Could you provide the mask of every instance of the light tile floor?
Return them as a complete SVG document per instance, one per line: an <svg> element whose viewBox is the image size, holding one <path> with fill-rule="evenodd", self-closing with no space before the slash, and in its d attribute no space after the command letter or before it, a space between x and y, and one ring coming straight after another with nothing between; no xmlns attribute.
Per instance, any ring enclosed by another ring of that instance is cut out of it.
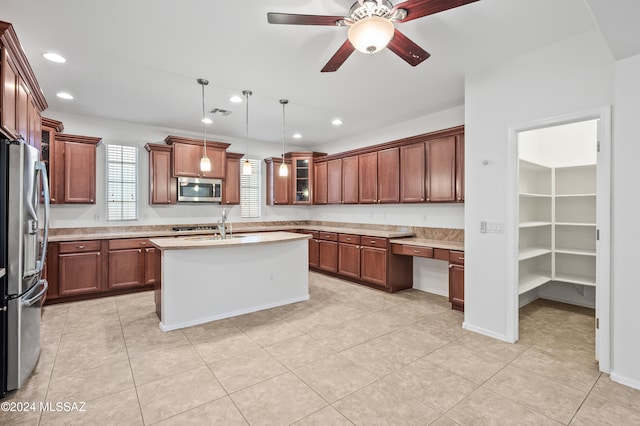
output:
<svg viewBox="0 0 640 426"><path fill-rule="evenodd" d="M310 272L310 301L166 333L159 330L151 292L44 307L42 331L42 354L34 374L22 389L2 401L35 403L35 411L0 412L0 424L23 425L75 424L98 425L245 425L249 424L300 425L471 425L559 425L640 425L640 392L614 383L598 372L594 357L594 319L592 310L539 300L520 310L521 340L517 345L504 343L461 329L462 314L451 310L445 298L413 290L389 294ZM39 402L85 403L83 412L39 411Z"/></svg>

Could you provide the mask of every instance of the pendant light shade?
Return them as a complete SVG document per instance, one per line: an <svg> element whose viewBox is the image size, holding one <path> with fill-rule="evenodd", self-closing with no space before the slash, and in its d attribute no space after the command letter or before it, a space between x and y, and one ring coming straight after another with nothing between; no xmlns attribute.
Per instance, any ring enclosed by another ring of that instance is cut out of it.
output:
<svg viewBox="0 0 640 426"><path fill-rule="evenodd" d="M205 98L204 87L209 84L208 80L200 78L201 79L197 79L198 84L200 84L202 88L202 112L203 134L203 139L204 143L203 148L203 153L202 157L200 161L200 171L205 172L211 171L211 164L210 160L207 156L206 151L206 127L205 102Z"/></svg>
<svg viewBox="0 0 640 426"><path fill-rule="evenodd" d="M249 146L249 98L252 94L252 91L248 90L243 90L242 93L246 99L246 145L245 160L243 164L242 171L242 175L251 175L252 173L251 169L251 164L248 158Z"/></svg>
<svg viewBox="0 0 640 426"><path fill-rule="evenodd" d="M282 162L279 168L279 176L284 177L288 177L288 168L284 161L285 143L286 128L285 115L285 107L287 103L288 105L288 100L282 99L279 101L282 106L282 120L283 125L282 144Z"/></svg>

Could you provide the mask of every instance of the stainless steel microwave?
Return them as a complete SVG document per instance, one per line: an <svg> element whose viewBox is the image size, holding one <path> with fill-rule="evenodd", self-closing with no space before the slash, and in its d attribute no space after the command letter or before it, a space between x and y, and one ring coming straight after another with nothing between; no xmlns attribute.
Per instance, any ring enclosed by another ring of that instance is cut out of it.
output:
<svg viewBox="0 0 640 426"><path fill-rule="evenodd" d="M178 177L178 181L177 198L178 202L190 202L211 203L222 202L222 181L219 179L193 178Z"/></svg>

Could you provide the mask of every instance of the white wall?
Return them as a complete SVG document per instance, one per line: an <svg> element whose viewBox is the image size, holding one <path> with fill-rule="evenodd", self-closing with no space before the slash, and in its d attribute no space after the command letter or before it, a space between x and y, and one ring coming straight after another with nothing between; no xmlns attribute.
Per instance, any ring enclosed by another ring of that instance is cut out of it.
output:
<svg viewBox="0 0 640 426"><path fill-rule="evenodd" d="M613 60L598 31L589 31L511 59L487 69L465 76L465 172L466 176L465 237L465 327L492 336L508 341L514 338L515 297L511 299L507 294L514 294L516 284L511 275L518 256L512 246L516 218L507 216L510 204L515 203L515 194L508 193L510 172L515 161L515 148L509 146L509 127L521 124L612 104ZM485 234L478 232L481 220L504 223L505 234Z"/></svg>
<svg viewBox="0 0 640 426"><path fill-rule="evenodd" d="M640 389L640 338L638 332L640 325L640 311L638 307L640 300L640 281L634 254L638 254L638 243L640 239L640 208L638 184L640 180L640 144L638 140L638 118L640 114L640 55L617 61L615 68L614 140L612 157L613 165L613 203L612 292L612 348L611 377L620 382Z"/></svg>
<svg viewBox="0 0 640 426"><path fill-rule="evenodd" d="M132 222L137 225L213 223L219 219L223 208L227 209L231 221L250 220L240 218L240 206L222 206L215 204L204 204L200 205L184 204L166 206L149 204L148 154L144 147L145 143L164 143L165 136L172 135L201 138L201 134L181 130L150 126L134 123L46 111L43 116L63 121L65 133L100 137L104 140L97 150L96 205L52 205L52 228L110 226L118 226L132 224L131 222L106 222L106 181L105 177L106 159L106 144L119 144L139 147L138 191L139 203L139 221ZM307 220L309 210L290 206L266 206L263 183L262 204L263 208L261 220L269 221L278 220ZM281 151L280 145L250 142L249 158L261 159L278 155ZM232 144L228 149L231 152L245 153L247 142L231 140L214 135L207 136L213 140ZM262 175L266 173L262 162Z"/></svg>

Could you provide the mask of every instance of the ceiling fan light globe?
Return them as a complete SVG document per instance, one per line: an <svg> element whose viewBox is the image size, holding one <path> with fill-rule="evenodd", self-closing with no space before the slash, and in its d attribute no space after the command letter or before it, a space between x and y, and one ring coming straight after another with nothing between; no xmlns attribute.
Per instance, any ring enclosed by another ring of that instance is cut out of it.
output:
<svg viewBox="0 0 640 426"><path fill-rule="evenodd" d="M371 16L359 20L353 23L348 30L348 38L355 49L363 53L371 54L376 53L385 48L394 36L395 28L393 24L390 20L376 16Z"/></svg>

